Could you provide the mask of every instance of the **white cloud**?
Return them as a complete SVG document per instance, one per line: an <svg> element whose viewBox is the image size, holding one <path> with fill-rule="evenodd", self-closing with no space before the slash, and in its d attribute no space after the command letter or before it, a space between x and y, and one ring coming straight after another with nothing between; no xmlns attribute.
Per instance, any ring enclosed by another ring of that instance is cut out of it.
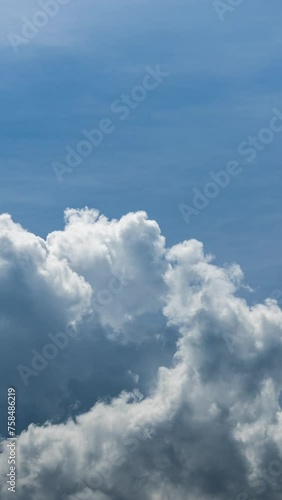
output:
<svg viewBox="0 0 282 500"><path fill-rule="evenodd" d="M128 214L119 220L109 221L95 210L67 210L65 230L50 234L45 242L15 225L4 215L3 222L8 243L0 245L1 270L7 270L7 250L14 249L9 255L10 266L20 266L22 283L31 290L30 301L37 295L39 304L45 296L38 296L38 287L47 282L56 300L60 300L66 315L83 317L81 299L85 295L87 304L113 273L133 276L132 282L95 316L106 337L112 331L111 338L117 342L148 341L137 327L148 314L155 315L158 326L169 325L178 330L179 338L171 367L165 367L159 362L158 378L153 389L143 396L138 392L123 392L109 403L100 402L74 420L56 425L37 426L33 424L19 436L17 444L18 457L17 498L36 500L109 500L158 500L183 499L199 500L252 499L261 491L267 500L279 500L282 488L282 463L278 455L282 450L282 432L279 399L281 387L282 311L272 299L251 307L239 296L244 274L237 265L221 268L215 265L211 256L205 256L201 242L190 240L166 250L157 222L148 220L145 213ZM0 458L1 470L6 471L6 447L3 441L3 453ZM1 498L7 499L5 479L1 484ZM22 295L18 300L17 306L22 315L21 303ZM75 347L84 355L83 346L79 344ZM139 373L126 365L126 372Z"/></svg>
<svg viewBox="0 0 282 500"><path fill-rule="evenodd" d="M5 292L7 300L10 299L15 303L26 300L33 313L39 314L52 312L66 320L75 322L90 309L92 290L82 276L78 276L68 265L64 259L59 259L51 253L44 240L23 229L20 225L13 222L8 214L0 215L0 270L1 282L6 285ZM16 310L13 316L15 320L19 312L25 314L25 311ZM4 307L8 305L3 302L3 315L8 312Z"/></svg>
<svg viewBox="0 0 282 500"><path fill-rule="evenodd" d="M66 259L70 266L91 285L94 294L93 307L98 314L103 326L109 326L115 330L120 330L128 323L132 323L136 317L158 311L162 303L164 290L164 283L163 276L167 266L164 258L165 250L165 241L156 222L149 220L144 212L140 212L128 214L119 220L110 221L95 210L76 210L68 209L66 213L66 226L64 230L52 233L47 237L47 245L51 252L59 259ZM115 300L111 300L111 291L114 296ZM101 293L102 289L109 293Z"/></svg>

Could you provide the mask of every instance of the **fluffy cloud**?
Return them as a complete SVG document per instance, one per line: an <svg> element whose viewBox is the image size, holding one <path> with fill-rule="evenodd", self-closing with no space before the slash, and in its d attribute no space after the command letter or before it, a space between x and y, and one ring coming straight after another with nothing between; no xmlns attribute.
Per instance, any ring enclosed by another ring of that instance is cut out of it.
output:
<svg viewBox="0 0 282 500"><path fill-rule="evenodd" d="M95 400L107 395L118 395L122 389L132 389L136 384L129 372L141 377L139 386L144 391L156 375L160 360L158 338L163 337L165 322L161 312L165 287L163 276L167 268L165 257L165 242L156 223L149 220L144 213L129 214L118 221L109 221L95 210L66 210L66 230L50 234L45 241L14 223L7 214L0 217L0 277L2 285L0 311L1 336L0 343L3 360L0 370L1 378L5 383L19 387L19 398L22 410L19 420L19 429L23 428L31 421L42 422L47 418L58 420L67 416L70 406L78 399L81 403L81 409L89 409ZM167 347L161 351L162 363L170 363ZM4 410L5 398L2 392L0 396L1 405L0 418L5 421ZM63 349L54 346L54 335L62 345L67 344ZM70 324L77 335L67 335ZM146 340L137 352L136 345ZM108 339L121 342L117 345Z"/></svg>
<svg viewBox="0 0 282 500"><path fill-rule="evenodd" d="M111 327L116 332L133 322L135 318L147 314L153 313L160 309L162 303L164 287L163 276L166 270L167 265L164 258L165 250L165 241L156 222L148 220L145 212L131 213L118 220L109 221L103 216L99 216L98 211L85 209L80 211L69 209L65 213L66 226L64 231L51 233L47 238L47 245L51 252L59 259L66 259L71 268L90 283L94 292L93 307L98 313L102 325Z"/></svg>
<svg viewBox="0 0 282 500"><path fill-rule="evenodd" d="M1 335L0 339L2 359L0 369L0 376L3 384L22 386L20 400L23 404L22 413L26 415L30 408L31 413L36 407L43 408L48 405L47 393L42 397L40 405L36 400L42 389L42 380L36 377L33 397L26 389L22 383L17 368L22 365L28 365L32 356L32 349L40 349L47 341L49 332L59 330L67 323L75 325L85 314L91 310L91 300L92 290L83 277L77 275L63 259L58 259L50 253L45 241L25 230L20 226L12 221L9 215L4 214L0 218L0 279L1 283L0 300L0 315ZM1 417L4 418L3 409L5 399L2 390L1 395ZM55 377L49 372L50 380Z"/></svg>
<svg viewBox="0 0 282 500"><path fill-rule="evenodd" d="M252 500L259 495L268 500L279 500L282 488L282 420L279 402L281 388L282 312L273 299L251 307L239 296L244 276L238 266L220 267L214 265L212 256L205 254L201 243L192 239L168 249L156 223L148 220L145 213L129 214L119 220L109 221L92 210L67 210L65 231L50 234L45 242L15 225L4 215L8 244L1 245L1 269L6 270L7 284L16 276L22 290L29 290L29 294L18 292L17 313L21 319L32 316L32 309L24 310L22 301L26 300L30 309L36 298L39 303L49 297L48 304L70 320L83 323L85 314L91 307L94 312L88 319L85 335L94 338L100 335L117 348L121 345L134 346L133 351L150 353L151 345L148 336L160 338L165 330L171 334L177 330L178 338L170 363L164 363L159 345L157 376L142 394L138 390L124 391L109 401L97 401L90 409L65 422L40 426L32 424L17 438L17 498L39 500L139 500L213 500L217 499ZM8 498L5 476L7 465L7 448L4 440L0 460L3 479L1 485L1 498ZM130 284L121 287L120 293L114 294L107 285L113 276L119 276L118 280L130 279ZM100 289L112 292L112 300L97 308L97 294ZM13 274L3 256L12 247L9 259L12 268L21 269L21 273ZM136 373L128 357L124 359L126 372ZM65 381L75 368L64 364ZM11 318L5 302L0 317ZM85 342L76 344L84 359ZM145 328L150 317L155 329ZM55 363L49 373L56 373L58 368ZM27 333L30 320L26 319Z"/></svg>

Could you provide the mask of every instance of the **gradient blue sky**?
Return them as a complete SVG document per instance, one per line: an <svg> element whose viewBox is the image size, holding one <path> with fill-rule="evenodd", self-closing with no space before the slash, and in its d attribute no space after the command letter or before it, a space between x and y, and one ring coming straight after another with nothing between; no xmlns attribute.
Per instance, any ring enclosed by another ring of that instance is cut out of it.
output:
<svg viewBox="0 0 282 500"><path fill-rule="evenodd" d="M30 0L23 3L16 0L3 5L0 45L2 65L1 89L0 154L1 183L0 211L11 213L14 220L42 236L63 226L63 212L66 207L95 207L110 217L118 217L130 211L144 210L159 223L170 244L190 238L196 238L204 242L206 249L216 255L218 263L237 261L242 266L248 283L256 290L256 298L262 299L280 286L282 274L278 267L281 255L281 171L282 135L277 134L274 140L205 210L187 226L177 208L180 203L191 204L193 187L201 188L208 179L208 171L223 169L228 161L238 157L237 148L240 143L269 123L274 106L282 111L281 72L281 31L282 5L278 0L249 2L244 1L221 21L215 11L212 0L138 1L71 1L26 45L21 46L16 55L6 36L12 32L20 35L23 15L30 19L38 9L38 3ZM52 161L63 161L67 145L75 146L81 138L81 129L96 127L100 119L111 115L110 106L112 101L139 84L146 72L145 66L158 64L169 73L169 77L123 122L116 120L116 130L70 175L66 175L63 183L59 184L51 167Z"/></svg>

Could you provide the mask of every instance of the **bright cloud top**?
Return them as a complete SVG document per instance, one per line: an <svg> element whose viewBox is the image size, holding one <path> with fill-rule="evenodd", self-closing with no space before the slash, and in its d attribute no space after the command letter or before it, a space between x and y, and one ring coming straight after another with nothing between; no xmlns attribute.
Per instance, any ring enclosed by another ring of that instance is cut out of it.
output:
<svg viewBox="0 0 282 500"><path fill-rule="evenodd" d="M205 254L201 243L195 240L187 241L168 249L157 223L149 220L144 212L127 214L119 220L109 220L94 210L66 210L65 230L51 233L45 241L24 230L5 215L1 217L0 273L17 306L15 317L21 327L20 334L35 338L39 331L32 329L26 317L26 307L30 315L43 314L45 303L55 329L68 320L76 326L84 321L85 313L95 322L94 335L98 327L111 342L141 344L154 334L145 319L154 318L157 324L178 329L178 343L169 368L159 365L158 376L149 393L143 395L137 390L123 393L109 402L98 402L87 412L64 423L39 426L32 424L19 436L17 444L18 458L17 498L37 500L130 500L134 498L142 500L211 500L220 499L249 500L262 493L265 499L275 500L281 497L282 483L282 422L279 401L281 388L282 312L274 300L250 307L239 295L244 276L238 266L220 267L213 264L213 258ZM0 459L3 476L1 498L8 498L5 475L6 471L7 448L4 440ZM3 302L1 313L1 325L10 325L12 315ZM71 365L63 372L66 383L73 369ZM43 327L40 338L49 340Z"/></svg>

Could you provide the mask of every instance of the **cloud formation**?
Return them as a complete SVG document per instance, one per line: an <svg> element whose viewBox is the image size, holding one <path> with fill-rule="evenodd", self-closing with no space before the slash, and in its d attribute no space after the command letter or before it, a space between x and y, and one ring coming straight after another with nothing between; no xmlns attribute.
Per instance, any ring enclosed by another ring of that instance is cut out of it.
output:
<svg viewBox="0 0 282 500"><path fill-rule="evenodd" d="M261 493L266 500L279 500L282 488L282 425L279 401L281 388L282 312L275 300L268 299L262 304L250 305L239 296L244 277L238 265L220 267L213 264L213 257L205 254L202 243L192 239L168 248L156 222L149 220L144 212L126 215L119 220L109 220L94 210L72 210L66 210L66 228L62 231L51 233L45 241L25 231L6 215L1 217L1 235L5 234L0 246L1 277L12 301L14 321L21 327L13 331L26 353L33 343L46 340L48 328L61 328L64 322L72 321L75 329L82 324L87 313L87 325L82 329L83 341L75 344L75 349L81 353L88 372L95 359L93 337L97 337L117 348L129 345L132 350L121 360L130 379L137 383L147 356L135 371L129 356L135 350L150 353L152 339L162 338L163 332L177 332L178 338L170 362L164 363L159 342L156 376L142 393L136 388L129 391L121 376L116 396L107 401L93 399L92 408L64 422L39 425L32 423L19 435L17 443L17 498L37 500L139 500L226 500L251 500ZM74 371L83 388L85 373L79 375L79 365L73 364L66 354L65 362L55 360L49 367L48 379L63 374L58 397L49 386L50 399L64 396ZM2 327L3 344L11 342L13 328L8 301L1 301L1 324L10 326L5 335ZM4 440L0 461L3 478L0 489L2 499L8 498L6 479L7 448ZM39 331L36 325L48 317L50 324ZM98 295L100 290L108 290L106 304L98 303L105 293ZM85 346L91 354L84 360ZM103 368L111 371L110 360ZM112 292L122 283L119 294ZM23 390L17 381L18 393Z"/></svg>

